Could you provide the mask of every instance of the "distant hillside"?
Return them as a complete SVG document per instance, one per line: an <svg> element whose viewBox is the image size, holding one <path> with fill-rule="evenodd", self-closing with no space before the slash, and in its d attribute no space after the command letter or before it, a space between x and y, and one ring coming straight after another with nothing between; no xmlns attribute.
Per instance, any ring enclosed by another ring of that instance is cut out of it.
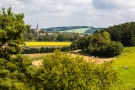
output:
<svg viewBox="0 0 135 90"><path fill-rule="evenodd" d="M90 28L78 28L80 29L75 29L63 31L59 31L62 32L67 32L76 33L80 33L78 34L86 33L84 32Z"/></svg>
<svg viewBox="0 0 135 90"><path fill-rule="evenodd" d="M92 33L97 30L99 31L100 30L106 29L104 28L97 28L91 27L84 32L86 33Z"/></svg>
<svg viewBox="0 0 135 90"><path fill-rule="evenodd" d="M96 30L102 30L106 28L98 28L90 27L89 29L89 26L65 26L63 27L52 27L44 29L44 30L48 31L52 31L65 32L73 32L81 34L84 33L88 33L86 34L91 33L92 33Z"/></svg>
<svg viewBox="0 0 135 90"><path fill-rule="evenodd" d="M86 28L88 28L88 26L65 26L61 27L52 27L44 29L47 31L63 31L75 29Z"/></svg>

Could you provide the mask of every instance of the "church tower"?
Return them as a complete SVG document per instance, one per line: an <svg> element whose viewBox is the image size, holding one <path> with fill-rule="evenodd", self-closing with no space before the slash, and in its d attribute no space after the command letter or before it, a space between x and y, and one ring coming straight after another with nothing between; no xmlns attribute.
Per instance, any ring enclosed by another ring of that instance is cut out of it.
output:
<svg viewBox="0 0 135 90"><path fill-rule="evenodd" d="M40 30L37 22L36 32L37 34L39 30Z"/></svg>

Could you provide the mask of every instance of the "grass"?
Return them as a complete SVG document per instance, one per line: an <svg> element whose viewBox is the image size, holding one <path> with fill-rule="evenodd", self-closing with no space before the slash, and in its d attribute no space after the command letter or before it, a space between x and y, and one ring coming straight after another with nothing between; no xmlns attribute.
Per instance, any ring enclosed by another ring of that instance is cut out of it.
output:
<svg viewBox="0 0 135 90"><path fill-rule="evenodd" d="M41 46L48 47L58 47L61 46L59 47L64 46L68 46L72 43L70 42L26 42L26 46L35 47L43 47Z"/></svg>
<svg viewBox="0 0 135 90"><path fill-rule="evenodd" d="M73 32L81 34L81 33L85 33L86 30L90 28L81 28L79 29L75 29L64 31L67 32ZM61 32L63 32L62 30Z"/></svg>
<svg viewBox="0 0 135 90"><path fill-rule="evenodd" d="M117 68L117 69L120 73L121 77L122 77L125 84L123 87L130 88L130 87L135 88L135 47L125 47L123 53L115 58L117 59L115 61L114 59L113 66ZM122 68L124 67L122 66L127 66L129 69Z"/></svg>

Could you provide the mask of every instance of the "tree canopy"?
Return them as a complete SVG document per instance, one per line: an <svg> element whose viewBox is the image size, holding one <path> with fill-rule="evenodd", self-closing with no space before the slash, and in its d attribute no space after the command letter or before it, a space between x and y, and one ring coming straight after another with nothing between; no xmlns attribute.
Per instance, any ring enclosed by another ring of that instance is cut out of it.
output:
<svg viewBox="0 0 135 90"><path fill-rule="evenodd" d="M3 6L2 11L0 14L0 58L10 58L11 55L19 53L21 50L21 45L24 44L24 38L22 36L23 34L26 30L27 29L31 27L26 27L29 25L25 25L25 23L23 19L24 19L24 14L22 13L16 14L12 12L12 8L10 6L6 11L5 9Z"/></svg>
<svg viewBox="0 0 135 90"><path fill-rule="evenodd" d="M75 47L82 50L83 53L86 53L90 55L98 56L102 56L107 57L118 55L122 53L123 49L123 44L122 46L121 42L119 42L111 41L110 36L111 35L107 32L105 31L101 33L97 32L88 36L86 36L82 37L77 40L74 41L71 45L71 47Z"/></svg>
<svg viewBox="0 0 135 90"><path fill-rule="evenodd" d="M109 32L110 36L112 41L117 41L121 42L124 46L131 46L135 45L135 22L126 22L128 23L124 23L119 25L115 25L111 27L109 27L105 29L100 31L101 32L105 31Z"/></svg>

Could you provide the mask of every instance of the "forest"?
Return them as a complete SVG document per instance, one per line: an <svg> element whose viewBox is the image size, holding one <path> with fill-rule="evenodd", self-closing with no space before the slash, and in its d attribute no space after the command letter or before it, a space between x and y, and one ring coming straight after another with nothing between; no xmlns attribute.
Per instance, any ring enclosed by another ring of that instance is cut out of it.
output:
<svg viewBox="0 0 135 90"><path fill-rule="evenodd" d="M119 25L115 25L100 31L101 32L105 31L109 32L110 36L112 41L117 41L121 42L124 46L134 46L135 44L135 22L126 22L128 23L124 23Z"/></svg>

